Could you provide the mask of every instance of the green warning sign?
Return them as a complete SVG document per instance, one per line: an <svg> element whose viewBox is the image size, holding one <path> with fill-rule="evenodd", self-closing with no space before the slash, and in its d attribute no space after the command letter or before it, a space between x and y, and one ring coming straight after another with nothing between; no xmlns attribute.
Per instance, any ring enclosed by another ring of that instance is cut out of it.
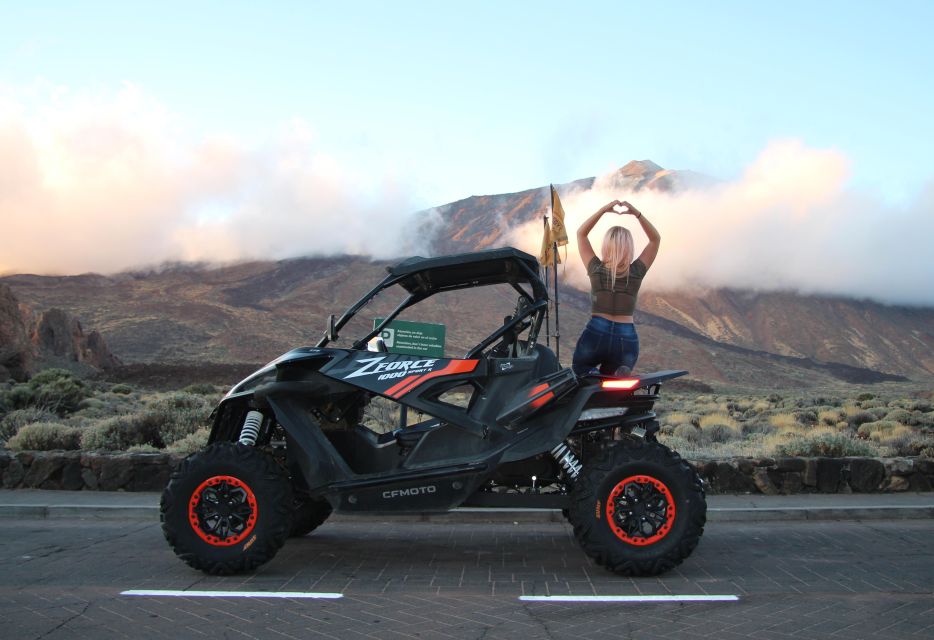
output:
<svg viewBox="0 0 934 640"><path fill-rule="evenodd" d="M423 355L434 358L444 358L445 338L445 325L401 320L394 320L379 333L390 353L401 353L413 355ZM374 322L374 329L382 322L384 318L377 318Z"/></svg>

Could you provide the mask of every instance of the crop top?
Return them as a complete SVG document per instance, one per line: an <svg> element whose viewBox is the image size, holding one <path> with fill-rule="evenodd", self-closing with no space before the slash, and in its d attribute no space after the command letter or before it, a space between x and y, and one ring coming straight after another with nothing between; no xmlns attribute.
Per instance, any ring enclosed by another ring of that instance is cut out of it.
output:
<svg viewBox="0 0 934 640"><path fill-rule="evenodd" d="M630 264L629 274L616 276L615 287L611 290L611 272L595 255L587 266L587 272L591 282L592 313L597 313L616 316L632 316L635 309L639 288L648 269L639 258Z"/></svg>

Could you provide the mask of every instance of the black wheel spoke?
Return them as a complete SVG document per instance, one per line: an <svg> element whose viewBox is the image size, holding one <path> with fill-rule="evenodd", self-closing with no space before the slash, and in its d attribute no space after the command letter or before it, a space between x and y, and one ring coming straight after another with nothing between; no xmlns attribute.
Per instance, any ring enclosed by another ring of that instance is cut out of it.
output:
<svg viewBox="0 0 934 640"><path fill-rule="evenodd" d="M660 531L667 521L668 502L665 496L655 485L650 482L630 481L615 498L614 507L615 511L614 518L618 526L631 538L648 538L654 536Z"/></svg>

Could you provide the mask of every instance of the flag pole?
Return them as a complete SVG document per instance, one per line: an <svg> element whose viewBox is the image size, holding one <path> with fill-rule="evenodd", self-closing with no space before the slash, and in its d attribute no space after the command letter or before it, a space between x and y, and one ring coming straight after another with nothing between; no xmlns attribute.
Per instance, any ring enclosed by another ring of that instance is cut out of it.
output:
<svg viewBox="0 0 934 640"><path fill-rule="evenodd" d="M556 239L553 243L553 252L554 258L553 262L554 268L554 300L555 320L556 358L560 366L560 341L559 318L558 272L558 245ZM552 216L554 216L554 203L555 191L553 185L550 185L552 204Z"/></svg>
<svg viewBox="0 0 934 640"><path fill-rule="evenodd" d="M550 331L549 310L546 304L545 325L546 323L546 346L550 347ZM546 212L543 216L544 232L548 238L549 233L548 216ZM543 264L543 269L546 293L548 288L548 266Z"/></svg>

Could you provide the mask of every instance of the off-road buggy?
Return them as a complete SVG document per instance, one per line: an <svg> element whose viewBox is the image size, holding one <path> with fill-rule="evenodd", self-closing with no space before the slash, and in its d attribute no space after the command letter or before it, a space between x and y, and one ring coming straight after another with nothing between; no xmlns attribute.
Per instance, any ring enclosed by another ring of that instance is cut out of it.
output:
<svg viewBox="0 0 934 640"><path fill-rule="evenodd" d="M413 257L387 269L389 275L338 318L331 316L324 336L316 346L291 350L233 387L216 408L208 447L184 460L174 472L160 502L164 535L177 554L192 567L217 575L250 570L271 559L289 536L303 535L321 525L331 512L416 513L445 511L460 506L562 509L584 551L600 565L623 575L655 575L680 563L698 544L707 517L702 481L680 457L655 439L659 427L653 408L662 382L687 372L666 371L624 378L591 375L580 377L560 366L553 351L538 342L549 301L536 258L510 247L488 251L430 258ZM497 284L519 295L513 314L461 358L388 353L379 335L403 310L439 293ZM402 287L403 301L348 348L330 347L348 322L385 289ZM403 416L397 428L378 431L363 424L368 403L393 402ZM425 419L411 424L410 415Z"/></svg>

